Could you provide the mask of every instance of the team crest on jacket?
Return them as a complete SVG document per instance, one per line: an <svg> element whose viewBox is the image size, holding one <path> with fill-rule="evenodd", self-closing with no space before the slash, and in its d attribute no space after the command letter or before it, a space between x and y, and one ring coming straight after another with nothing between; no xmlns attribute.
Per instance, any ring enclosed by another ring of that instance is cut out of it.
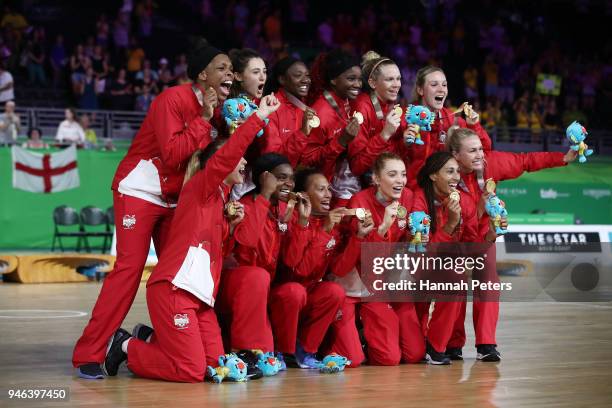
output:
<svg viewBox="0 0 612 408"><path fill-rule="evenodd" d="M136 216L134 215L126 215L128 214L124 215L122 222L124 229L133 229L136 223Z"/></svg>
<svg viewBox="0 0 612 408"><path fill-rule="evenodd" d="M189 318L187 314L175 314L174 319L174 323L175 327L181 330L188 328L189 324Z"/></svg>
<svg viewBox="0 0 612 408"><path fill-rule="evenodd" d="M447 136L446 132L442 131L439 134L439 142L442 144L444 144L446 140Z"/></svg>
<svg viewBox="0 0 612 408"><path fill-rule="evenodd" d="M278 224L278 228L281 233L285 233L288 229L287 223L284 223L280 221L278 221L277 226Z"/></svg>
<svg viewBox="0 0 612 408"><path fill-rule="evenodd" d="M330 250L336 245L336 241L334 237L332 237L328 242L326 245L326 247L329 251Z"/></svg>

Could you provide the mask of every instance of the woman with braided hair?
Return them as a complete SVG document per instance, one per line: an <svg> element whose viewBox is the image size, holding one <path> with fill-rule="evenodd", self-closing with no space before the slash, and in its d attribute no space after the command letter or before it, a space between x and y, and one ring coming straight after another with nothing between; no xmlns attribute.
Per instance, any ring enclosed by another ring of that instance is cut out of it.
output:
<svg viewBox="0 0 612 408"><path fill-rule="evenodd" d="M231 62L225 53L202 41L190 52L188 72L193 84L172 87L164 91L156 98L133 141L127 154L118 167L112 185L117 237L117 259L113 270L105 280L89 322L75 346L73 354L73 365L78 368L78 376L88 379L100 379L105 377L101 367L108 340L119 327L127 314L137 293L152 238L160 259L169 240L170 227L183 183L186 168L190 158L196 150L206 148L215 138L211 123L215 107L223 102L229 94L233 78Z"/></svg>
<svg viewBox="0 0 612 408"><path fill-rule="evenodd" d="M281 103L279 110L270 116L263 136L257 139L259 154L272 153L277 153L287 157L292 167L296 167L299 162L312 128L318 126L315 112L304 104L311 84L310 72L304 62L291 56L278 61L274 68L265 93L274 92Z"/></svg>
<svg viewBox="0 0 612 408"><path fill-rule="evenodd" d="M310 90L310 98L313 102L312 106L320 119L320 126L312 130L311 134L301 159L302 164L319 168L331 184L334 200L333 206L341 206L346 205L353 194L360 190L359 180L351 173L346 155L348 146L358 133L360 126L360 118L353 116L352 104L360 93L362 84L361 75L361 69L357 58L341 50L334 50L328 53L319 54L312 67L312 84Z"/></svg>

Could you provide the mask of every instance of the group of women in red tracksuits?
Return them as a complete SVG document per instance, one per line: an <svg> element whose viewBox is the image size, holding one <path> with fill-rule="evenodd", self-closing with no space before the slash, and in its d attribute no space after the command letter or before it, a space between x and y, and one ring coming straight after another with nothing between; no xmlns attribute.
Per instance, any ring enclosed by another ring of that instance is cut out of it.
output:
<svg viewBox="0 0 612 408"><path fill-rule="evenodd" d="M115 267L104 283L90 320L74 350L73 363L82 378L99 378L115 374L125 359L130 370L142 377L184 382L205 381L206 365L216 365L220 354L258 349L274 353L282 367L291 360L301 368L319 368L321 355L334 352L349 358L350 367L422 362L444 365L463 356L466 301L365 301L361 267L362 244L404 242L411 239L406 214L424 210L431 218L431 232L423 238L430 243L493 243L498 236L482 205L488 194L485 181L517 178L524 172L565 165L575 159L575 153L511 153L494 151L476 111L454 112L443 106L448 93L446 78L441 68L428 66L418 71L412 104L426 106L435 115L429 132L405 122L406 107L396 105L401 85L400 69L392 60L369 51L361 60L339 49L319 55L310 69L304 62L291 57L277 62L269 81L265 62L253 49L235 50L228 55L203 42L194 48L189 58L189 75L194 83L170 88L157 97L115 176L113 188L118 250ZM498 293L481 297L474 295L473 310L478 360L499 361L495 334L499 314ZM147 301L152 327L138 325L131 334L120 328L136 294L152 237L160 260L147 283ZM256 112L229 135L219 110L226 98L241 96L259 106ZM488 256L494 272L494 245L488 244ZM419 133L423 144L407 143Z"/></svg>

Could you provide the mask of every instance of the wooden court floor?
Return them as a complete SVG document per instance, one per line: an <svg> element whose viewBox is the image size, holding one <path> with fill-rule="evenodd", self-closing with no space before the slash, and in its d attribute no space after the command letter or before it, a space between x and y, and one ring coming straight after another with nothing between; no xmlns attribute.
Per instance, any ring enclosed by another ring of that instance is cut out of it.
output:
<svg viewBox="0 0 612 408"><path fill-rule="evenodd" d="M117 377L104 380L88 381L76 378L70 363L72 347L85 324L100 287L98 283L49 284L27 285L0 283L0 388L4 394L0 398L0 407L86 406L91 407L216 407L220 406L263 407L505 407L612 407L612 303L502 303L498 339L503 359L501 363L482 363L475 360L473 331L468 323L468 347L464 348L465 361L441 368L420 364L395 367L364 367L336 375L324 375L305 370L293 369L274 377L241 384L177 384L136 378L123 367ZM7 400L6 393L9 388L33 388L38 387L69 387L70 402ZM143 285L124 325L127 329L141 321L148 322Z"/></svg>

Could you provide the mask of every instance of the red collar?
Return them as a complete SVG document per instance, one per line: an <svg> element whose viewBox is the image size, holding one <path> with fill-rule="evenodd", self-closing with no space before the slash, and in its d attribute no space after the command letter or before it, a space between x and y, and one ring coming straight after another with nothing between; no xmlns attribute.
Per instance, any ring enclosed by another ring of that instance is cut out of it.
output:
<svg viewBox="0 0 612 408"><path fill-rule="evenodd" d="M310 219L309 217L309 222L314 228L318 228L322 226L324 223L326 218L327 217L323 215L321 216L315 215L311 215Z"/></svg>

